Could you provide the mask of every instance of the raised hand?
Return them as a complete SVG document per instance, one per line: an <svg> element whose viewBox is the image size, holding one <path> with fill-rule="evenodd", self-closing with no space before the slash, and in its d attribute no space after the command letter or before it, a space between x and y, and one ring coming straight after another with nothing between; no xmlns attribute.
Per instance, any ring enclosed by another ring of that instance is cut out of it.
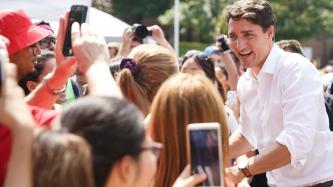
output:
<svg viewBox="0 0 333 187"><path fill-rule="evenodd" d="M202 182L207 178L206 174L200 174L190 175L190 165L187 165L177 179L173 185L173 187L191 187L196 185Z"/></svg>
<svg viewBox="0 0 333 187"><path fill-rule="evenodd" d="M72 45L74 54L79 66L81 72L86 72L87 70L93 63L100 62L106 63L109 59L109 55L107 47L105 40L91 33L88 27L88 24L84 23L81 25L81 29L77 22L75 22L72 26L72 34L71 32L72 40Z"/></svg>

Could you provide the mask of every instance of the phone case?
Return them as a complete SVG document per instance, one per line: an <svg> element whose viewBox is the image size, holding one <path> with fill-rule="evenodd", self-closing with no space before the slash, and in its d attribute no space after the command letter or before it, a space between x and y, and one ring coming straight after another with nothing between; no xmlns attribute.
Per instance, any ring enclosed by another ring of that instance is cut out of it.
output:
<svg viewBox="0 0 333 187"><path fill-rule="evenodd" d="M223 171L223 163L222 144L222 140L219 123L197 123L195 124L189 124L187 127L187 141L188 155L191 165L191 169L192 173L207 173L207 180L201 185L206 186L224 186Z"/></svg>
<svg viewBox="0 0 333 187"><path fill-rule="evenodd" d="M68 21L66 29L66 33L64 42L63 49L62 51L64 56L72 56L74 55L72 50L71 33L71 27L74 22L78 22L80 24L84 23L86 19L88 8L87 6L81 5L72 5L71 8L68 19Z"/></svg>

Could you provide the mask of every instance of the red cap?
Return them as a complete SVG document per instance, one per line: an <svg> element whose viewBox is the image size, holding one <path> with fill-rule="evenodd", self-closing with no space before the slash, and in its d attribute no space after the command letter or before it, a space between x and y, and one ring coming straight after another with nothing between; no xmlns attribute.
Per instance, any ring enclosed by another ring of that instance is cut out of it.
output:
<svg viewBox="0 0 333 187"><path fill-rule="evenodd" d="M8 47L8 51L9 55L11 55L18 51L31 45L39 41L48 36L51 32L47 30L37 26L33 25L28 16L24 12L23 10L5 10L0 12L0 34L6 37L10 42Z"/></svg>

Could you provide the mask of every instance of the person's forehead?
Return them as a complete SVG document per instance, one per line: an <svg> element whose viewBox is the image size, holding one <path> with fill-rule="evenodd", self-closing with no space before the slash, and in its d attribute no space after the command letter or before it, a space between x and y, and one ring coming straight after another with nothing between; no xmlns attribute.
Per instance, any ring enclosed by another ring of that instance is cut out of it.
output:
<svg viewBox="0 0 333 187"><path fill-rule="evenodd" d="M253 32L262 31L262 27L256 24L252 23L249 21L245 19L237 19L239 20L230 19L228 23L228 34L237 34L248 33Z"/></svg>

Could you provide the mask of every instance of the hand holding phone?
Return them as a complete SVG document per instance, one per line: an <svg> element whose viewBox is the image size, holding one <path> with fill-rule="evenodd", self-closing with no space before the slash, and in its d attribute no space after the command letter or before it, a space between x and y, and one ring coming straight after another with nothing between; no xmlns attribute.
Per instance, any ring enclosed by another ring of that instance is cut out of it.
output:
<svg viewBox="0 0 333 187"><path fill-rule="evenodd" d="M223 173L223 167L222 140L220 128L220 123L197 123L195 124L189 124L187 127L187 140L190 156L191 165L191 169L193 174L200 174L204 173L207 175L207 179L201 184L204 186L224 186Z"/></svg>
<svg viewBox="0 0 333 187"><path fill-rule="evenodd" d="M66 32L65 39L63 45L63 51L62 51L64 56L73 56L72 44L71 37L71 27L74 22L78 22L80 25L86 21L87 11L88 11L88 7L83 5L72 5L71 8L67 22Z"/></svg>
<svg viewBox="0 0 333 187"><path fill-rule="evenodd" d="M2 83L4 79L4 71L3 73L4 66L3 68L5 62L6 64L9 60L8 59L8 54L6 46L5 41L3 41L3 39L0 35L0 95L1 93Z"/></svg>
<svg viewBox="0 0 333 187"><path fill-rule="evenodd" d="M227 43L226 38L226 36L224 35L222 35L218 37L217 40L217 44L220 49L224 52L230 50L230 48Z"/></svg>

